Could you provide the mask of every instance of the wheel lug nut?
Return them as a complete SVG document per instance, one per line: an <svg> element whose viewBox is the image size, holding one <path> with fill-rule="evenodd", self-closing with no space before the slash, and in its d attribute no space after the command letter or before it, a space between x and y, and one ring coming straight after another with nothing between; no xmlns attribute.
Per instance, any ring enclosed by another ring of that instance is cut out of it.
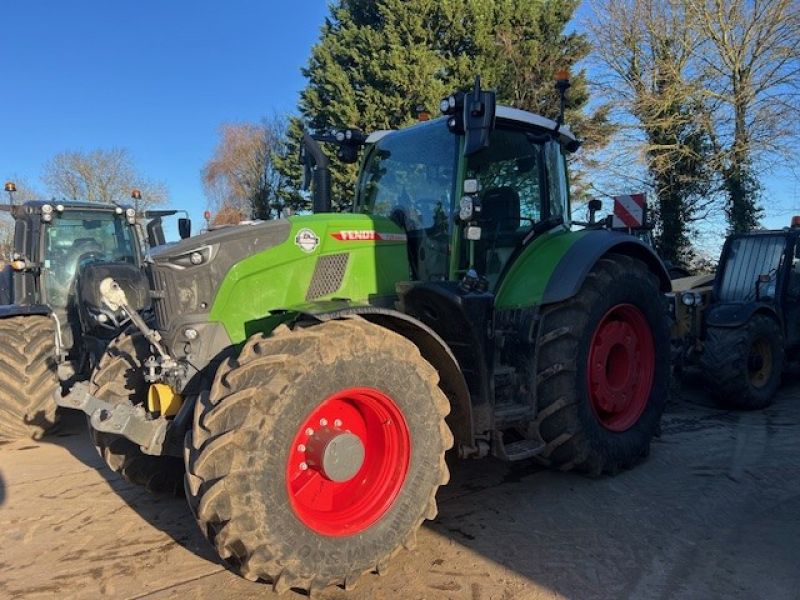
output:
<svg viewBox="0 0 800 600"><path fill-rule="evenodd" d="M340 419L336 419L334 422L334 426L338 428L339 428L342 426L342 422Z"/></svg>
<svg viewBox="0 0 800 600"><path fill-rule="evenodd" d="M310 436L314 434L314 430L310 427L305 430L305 434L308 436Z"/></svg>
<svg viewBox="0 0 800 600"><path fill-rule="evenodd" d="M320 423L320 426L323 427L327 426L328 422L327 419L323 418L322 418L319 423Z"/></svg>
<svg viewBox="0 0 800 600"><path fill-rule="evenodd" d="M299 444L297 448L298 451L301 452L305 452L306 450L306 446L303 444Z"/></svg>
<svg viewBox="0 0 800 600"><path fill-rule="evenodd" d="M304 462L302 463L300 463L299 467L301 471L304 471L308 469L308 465Z"/></svg>

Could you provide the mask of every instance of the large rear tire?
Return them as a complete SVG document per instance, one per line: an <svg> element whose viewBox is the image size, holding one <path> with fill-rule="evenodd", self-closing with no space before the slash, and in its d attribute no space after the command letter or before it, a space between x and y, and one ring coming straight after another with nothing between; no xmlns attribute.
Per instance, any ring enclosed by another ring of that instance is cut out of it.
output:
<svg viewBox="0 0 800 600"><path fill-rule="evenodd" d="M141 405L146 401L148 385L144 378L142 362L150 353L149 343L141 332L131 327L112 340L93 373L90 382L90 390L93 395L113 404ZM131 483L144 486L150 492L179 495L182 491L183 463L179 458L168 456L161 457L143 454L137 445L123 437L95 430L89 425L90 436L99 453L109 467Z"/></svg>
<svg viewBox="0 0 800 600"><path fill-rule="evenodd" d="M575 470L597 475L631 467L648 454L651 440L657 432L668 394L670 350L667 317L658 281L643 262L624 255L612 254L596 262L577 295L563 302L545 308L542 315L537 369L539 410L533 428L547 445L539 458L545 465L566 471Z"/></svg>
<svg viewBox="0 0 800 600"><path fill-rule="evenodd" d="M39 315L11 317L0 320L0 409L0 440L7 441L23 438L39 439L55 427L58 420L57 407L53 399L53 394L60 384L57 376L54 347L54 325L50 318Z"/></svg>
<svg viewBox="0 0 800 600"><path fill-rule="evenodd" d="M228 565L247 579L270 581L277 592L292 588L311 590L342 582L348 589L363 572L382 568L401 547L412 547L422 520L436 517L435 491L450 477L443 456L454 440L444 421L450 405L438 385L438 374L408 339L356 318L292 331L282 326L269 337L258 335L248 340L237 359L230 359L219 368L210 394L202 394L196 406L193 430L186 435L186 494L201 529Z"/></svg>
<svg viewBox="0 0 800 600"><path fill-rule="evenodd" d="M708 328L700 363L707 388L722 406L744 410L756 410L770 406L779 387L785 358L783 333L778 323L774 318L761 314L755 314L744 326L731 328L713 327Z"/></svg>

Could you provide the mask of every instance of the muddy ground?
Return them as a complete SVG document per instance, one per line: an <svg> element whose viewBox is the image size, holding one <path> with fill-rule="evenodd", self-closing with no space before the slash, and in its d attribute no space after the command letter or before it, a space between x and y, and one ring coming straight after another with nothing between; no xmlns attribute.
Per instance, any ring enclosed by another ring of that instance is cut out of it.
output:
<svg viewBox="0 0 800 600"><path fill-rule="evenodd" d="M636 469L611 478L596 479L543 471L529 465L510 466L491 460L452 463L452 482L440 492L440 517L422 527L417 551L399 554L386 576L365 575L352 593L333 587L318 595L323 598L459 599L620 598L800 598L800 386L784 388L774 406L761 412L743 413L716 409L698 392L685 392L671 402L649 459ZM41 442L17 442L0 446L0 598L268 598L275 597L268 585L244 581L221 566L197 529L182 499L156 498L107 472L89 442L82 420L73 415L62 432ZM291 591L281 598L303 598Z"/></svg>

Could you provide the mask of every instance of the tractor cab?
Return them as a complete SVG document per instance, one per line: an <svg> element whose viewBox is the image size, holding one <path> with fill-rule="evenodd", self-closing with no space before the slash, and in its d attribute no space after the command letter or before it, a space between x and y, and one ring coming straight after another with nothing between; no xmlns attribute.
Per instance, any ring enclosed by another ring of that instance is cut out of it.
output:
<svg viewBox="0 0 800 600"><path fill-rule="evenodd" d="M746 323L756 312L770 315L782 327L785 346L792 348L800 346L800 318L800 229L793 227L780 230L765 230L731 235L727 238L722 251L714 283L712 303L706 310L705 319L707 327L736 327Z"/></svg>
<svg viewBox="0 0 800 600"><path fill-rule="evenodd" d="M422 282L459 280L472 271L485 280L486 289L496 290L510 260L540 234L555 230L567 231L570 218L566 155L577 142L566 126L557 131L556 123L533 114L502 106L496 110L496 125L488 135L486 146L471 154L465 154L468 137L453 135L449 117L432 120L399 131L375 133L366 139L367 147L357 187L356 211L389 218L407 233L411 279Z"/></svg>
<svg viewBox="0 0 800 600"><path fill-rule="evenodd" d="M74 286L76 277L81 268L92 262L122 263L138 267L140 263L140 251L136 231L127 220L113 210L102 211L92 210L82 210L78 207L71 207L70 211L63 210L43 228L41 267L44 300L52 307L64 307Z"/></svg>
<svg viewBox="0 0 800 600"><path fill-rule="evenodd" d="M135 214L132 208L81 202L57 203L34 201L19 205L2 205L0 209L10 212L14 220L14 242L8 271L15 285L8 287L8 296L3 304L31 305L37 304L64 309L81 267L89 263L98 261L124 263L139 268L141 264L142 247Z"/></svg>

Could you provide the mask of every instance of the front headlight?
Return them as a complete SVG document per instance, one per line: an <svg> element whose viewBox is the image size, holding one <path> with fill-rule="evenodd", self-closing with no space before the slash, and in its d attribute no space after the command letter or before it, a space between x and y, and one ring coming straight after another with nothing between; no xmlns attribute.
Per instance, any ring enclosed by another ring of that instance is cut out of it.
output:
<svg viewBox="0 0 800 600"><path fill-rule="evenodd" d="M169 259L168 265L180 270L200 266L208 263L213 259L216 254L217 249L217 245L207 245L182 254Z"/></svg>
<svg viewBox="0 0 800 600"><path fill-rule="evenodd" d="M693 306L695 303L695 296L693 293L687 292L682 295L681 299L682 303L686 306Z"/></svg>

